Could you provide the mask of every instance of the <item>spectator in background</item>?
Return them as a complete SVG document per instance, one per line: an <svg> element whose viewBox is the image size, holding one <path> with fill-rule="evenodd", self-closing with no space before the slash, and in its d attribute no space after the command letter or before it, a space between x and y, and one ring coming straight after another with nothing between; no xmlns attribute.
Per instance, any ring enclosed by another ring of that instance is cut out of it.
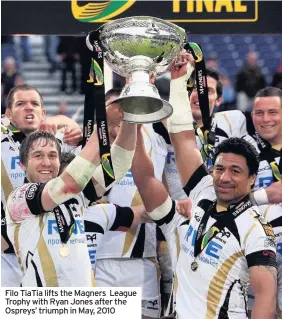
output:
<svg viewBox="0 0 282 319"><path fill-rule="evenodd" d="M212 56L207 59L206 66L209 69L219 72L221 81L223 86L222 97L222 102L219 107L218 107L213 111L218 112L229 110L231 110L235 108L236 97L234 89L232 84L228 76L226 69L221 66L217 57L216 56Z"/></svg>
<svg viewBox="0 0 282 319"><path fill-rule="evenodd" d="M253 102L254 97L258 91L266 86L266 82L265 77L261 69L257 63L257 53L253 51L248 53L247 58L243 67L237 75L236 80L236 90L238 94L237 97L237 105L238 109L242 111L251 110Z"/></svg>
<svg viewBox="0 0 282 319"><path fill-rule="evenodd" d="M45 54L49 63L50 63L50 67L49 71L52 75L58 68L57 52L59 41L59 40L58 36L53 35L47 36L48 35L44 36L44 40Z"/></svg>
<svg viewBox="0 0 282 319"><path fill-rule="evenodd" d="M71 118L71 113L68 109L68 104L66 100L62 99L59 103L59 108L57 113L55 114L58 115L64 115Z"/></svg>
<svg viewBox="0 0 282 319"><path fill-rule="evenodd" d="M26 62L31 61L32 57L32 50L30 42L30 37L28 36L21 36L20 38L21 42L22 58L23 61Z"/></svg>
<svg viewBox="0 0 282 319"><path fill-rule="evenodd" d="M227 77L228 77L228 73L226 69L221 66L217 57L215 56L211 56L210 58L209 56L206 62L206 67L213 70L218 71L222 76Z"/></svg>
<svg viewBox="0 0 282 319"><path fill-rule="evenodd" d="M276 87L280 89L282 89L282 58L281 58L279 66L277 68L275 73L274 73L272 81L271 86Z"/></svg>
<svg viewBox="0 0 282 319"><path fill-rule="evenodd" d="M61 91L66 93L71 94L76 91L77 87L76 82L76 73L75 64L79 59L77 40L75 37L71 36L61 36L60 41L57 52L60 55L61 65L62 74ZM68 90L67 91L66 80L67 72L70 72L72 77L72 89Z"/></svg>
<svg viewBox="0 0 282 319"><path fill-rule="evenodd" d="M215 110L215 112L219 112L223 111L232 110L236 108L236 96L235 91L229 78L224 76L221 76L221 79L223 87L222 102L219 107L218 106Z"/></svg>
<svg viewBox="0 0 282 319"><path fill-rule="evenodd" d="M5 107L6 109L5 102L6 98L10 90L15 86L21 84L23 84L23 79L18 70L16 66L16 60L12 57L8 57L4 60L3 67L3 71L1 74L1 99L2 103L1 108L1 114L5 114Z"/></svg>
<svg viewBox="0 0 282 319"><path fill-rule="evenodd" d="M3 61L8 57L12 57L16 60L16 64L19 69L20 69L20 57L15 45L14 38L13 36L9 36L5 35L7 36L1 36L1 65L3 65L2 61Z"/></svg>

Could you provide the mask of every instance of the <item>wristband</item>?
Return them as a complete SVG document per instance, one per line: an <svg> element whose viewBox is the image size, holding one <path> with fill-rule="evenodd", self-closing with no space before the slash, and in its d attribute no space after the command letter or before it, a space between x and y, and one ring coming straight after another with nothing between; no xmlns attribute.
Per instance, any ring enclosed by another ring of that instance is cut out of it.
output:
<svg viewBox="0 0 282 319"><path fill-rule="evenodd" d="M263 188L262 188L258 190L254 192L253 191L253 196L257 206L268 204L269 202L266 190Z"/></svg>
<svg viewBox="0 0 282 319"><path fill-rule="evenodd" d="M193 124L193 117L189 100L187 89L187 81L189 74L187 73L181 77L173 80L171 80L170 87L170 97L169 101L173 107L173 113L168 120L167 124L168 132L173 133L178 133L184 131L189 131L194 129ZM190 69L192 69L191 65L189 64ZM187 67L188 70L188 64Z"/></svg>

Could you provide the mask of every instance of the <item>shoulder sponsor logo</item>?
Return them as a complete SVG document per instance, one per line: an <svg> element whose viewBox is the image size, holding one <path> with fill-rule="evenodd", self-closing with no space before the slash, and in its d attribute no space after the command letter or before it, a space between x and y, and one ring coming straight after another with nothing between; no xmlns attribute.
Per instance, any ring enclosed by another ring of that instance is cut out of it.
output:
<svg viewBox="0 0 282 319"><path fill-rule="evenodd" d="M40 184L36 183L37 184L32 184L28 189L26 193L26 199L31 200L33 199Z"/></svg>
<svg viewBox="0 0 282 319"><path fill-rule="evenodd" d="M271 247L275 248L276 247L275 240L274 238L270 237L271 238L266 238L264 242L264 247L266 248Z"/></svg>

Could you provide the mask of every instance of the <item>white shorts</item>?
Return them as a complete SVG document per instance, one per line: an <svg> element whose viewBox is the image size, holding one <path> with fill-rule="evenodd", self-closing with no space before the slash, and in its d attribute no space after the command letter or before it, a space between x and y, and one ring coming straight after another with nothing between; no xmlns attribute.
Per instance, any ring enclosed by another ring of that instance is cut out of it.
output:
<svg viewBox="0 0 282 319"><path fill-rule="evenodd" d="M1 253L1 286L4 287L20 287L23 275L19 265L18 262L17 258L15 254L11 254Z"/></svg>
<svg viewBox="0 0 282 319"><path fill-rule="evenodd" d="M117 259L101 259L97 260L95 276L96 286L99 287L142 287L142 315L155 318L159 318L161 313L160 294L160 273L158 263L155 257L150 258L138 259L129 259L125 258Z"/></svg>

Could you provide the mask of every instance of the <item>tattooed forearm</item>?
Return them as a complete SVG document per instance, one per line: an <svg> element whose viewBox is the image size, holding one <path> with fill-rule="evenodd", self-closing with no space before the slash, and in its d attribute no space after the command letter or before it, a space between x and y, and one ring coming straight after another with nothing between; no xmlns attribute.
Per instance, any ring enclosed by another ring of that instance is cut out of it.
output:
<svg viewBox="0 0 282 319"><path fill-rule="evenodd" d="M262 267L268 270L271 274L275 282L277 282L277 269L275 267L271 266L259 266L257 267Z"/></svg>

